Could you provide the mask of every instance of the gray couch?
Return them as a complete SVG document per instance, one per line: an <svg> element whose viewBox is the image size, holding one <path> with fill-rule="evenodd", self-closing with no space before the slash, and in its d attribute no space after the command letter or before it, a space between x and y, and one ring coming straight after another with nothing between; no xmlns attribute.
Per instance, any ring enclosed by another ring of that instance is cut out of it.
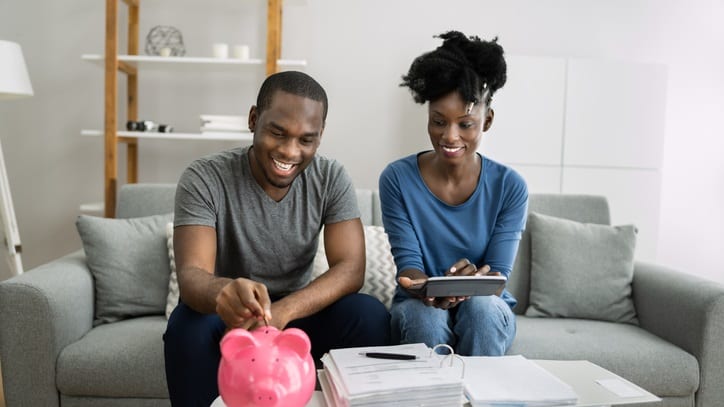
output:
<svg viewBox="0 0 724 407"><path fill-rule="evenodd" d="M77 252L0 283L0 355L7 406L168 406L161 338L166 322L164 315L143 317L92 327L94 299L93 279L86 265L83 252ZM633 281L633 296L640 326L576 319L530 318L522 315L527 304L530 284L530 237L526 232L508 288L518 299L518 334L510 352L538 359L586 359L615 372L661 397L663 406L722 406L724 395L724 287L707 281L653 265L636 263ZM606 201L600 197L561 195L531 195L530 210L585 222L609 224L609 213ZM126 185L120 190L117 215L122 218L164 213L172 210L174 185ZM381 224L376 192L360 190L358 196L365 224Z"/></svg>

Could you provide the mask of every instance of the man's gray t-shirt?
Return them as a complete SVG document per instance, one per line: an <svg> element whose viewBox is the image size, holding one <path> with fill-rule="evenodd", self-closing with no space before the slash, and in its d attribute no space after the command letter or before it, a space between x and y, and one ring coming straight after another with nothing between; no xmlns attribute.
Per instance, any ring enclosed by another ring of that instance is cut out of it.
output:
<svg viewBox="0 0 724 407"><path fill-rule="evenodd" d="M305 170L293 181L287 194L280 202L273 201L255 180L251 172L248 152L250 147L239 147L196 160L181 174L176 193L174 226L189 225L204 225L216 228L217 244L215 275L232 278L245 277L265 284L272 296L286 295L307 285L310 279L313 260L316 253L319 233L322 225L348 220L360 217L355 190L349 176L339 162L317 155Z"/></svg>

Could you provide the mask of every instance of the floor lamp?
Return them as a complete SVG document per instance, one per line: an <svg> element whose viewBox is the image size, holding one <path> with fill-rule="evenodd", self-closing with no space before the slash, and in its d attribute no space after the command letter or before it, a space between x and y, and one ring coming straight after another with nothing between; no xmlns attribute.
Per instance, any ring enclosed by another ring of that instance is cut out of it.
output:
<svg viewBox="0 0 724 407"><path fill-rule="evenodd" d="M0 40L0 99L9 99L32 96L33 92L21 48L17 43ZM12 272L16 275L21 274L23 270L20 254L21 250L21 244L13 205L8 180L1 143L0 146L0 210L5 242L7 249L7 258Z"/></svg>

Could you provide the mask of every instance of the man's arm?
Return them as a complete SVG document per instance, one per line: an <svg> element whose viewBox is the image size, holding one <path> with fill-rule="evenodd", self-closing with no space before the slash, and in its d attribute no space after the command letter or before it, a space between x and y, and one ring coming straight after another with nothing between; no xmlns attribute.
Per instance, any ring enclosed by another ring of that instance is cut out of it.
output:
<svg viewBox="0 0 724 407"><path fill-rule="evenodd" d="M198 312L205 313L218 313L228 327L240 327L265 315L267 319L271 318L269 314L270 302L266 288L263 284L240 278L235 280L227 278L218 277L214 275L216 252L216 232L214 228L207 226L188 225L176 227L174 231L174 252L181 300L187 305Z"/></svg>
<svg viewBox="0 0 724 407"><path fill-rule="evenodd" d="M324 236L325 249L330 269L306 287L287 296L271 305L273 318L271 324L283 329L290 321L308 316L320 311L346 295L357 292L363 286L366 260L363 228L360 219L354 219L325 225Z"/></svg>

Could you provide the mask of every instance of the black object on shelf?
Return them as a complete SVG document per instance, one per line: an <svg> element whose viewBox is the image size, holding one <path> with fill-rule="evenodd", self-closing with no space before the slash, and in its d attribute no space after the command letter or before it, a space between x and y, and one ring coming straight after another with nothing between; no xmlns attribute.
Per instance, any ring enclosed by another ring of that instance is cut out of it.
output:
<svg viewBox="0 0 724 407"><path fill-rule="evenodd" d="M126 129L130 131L154 131L164 133L169 133L173 131L173 127L169 125L165 124L158 124L153 121L149 120L139 121L133 121L129 120L126 124Z"/></svg>

